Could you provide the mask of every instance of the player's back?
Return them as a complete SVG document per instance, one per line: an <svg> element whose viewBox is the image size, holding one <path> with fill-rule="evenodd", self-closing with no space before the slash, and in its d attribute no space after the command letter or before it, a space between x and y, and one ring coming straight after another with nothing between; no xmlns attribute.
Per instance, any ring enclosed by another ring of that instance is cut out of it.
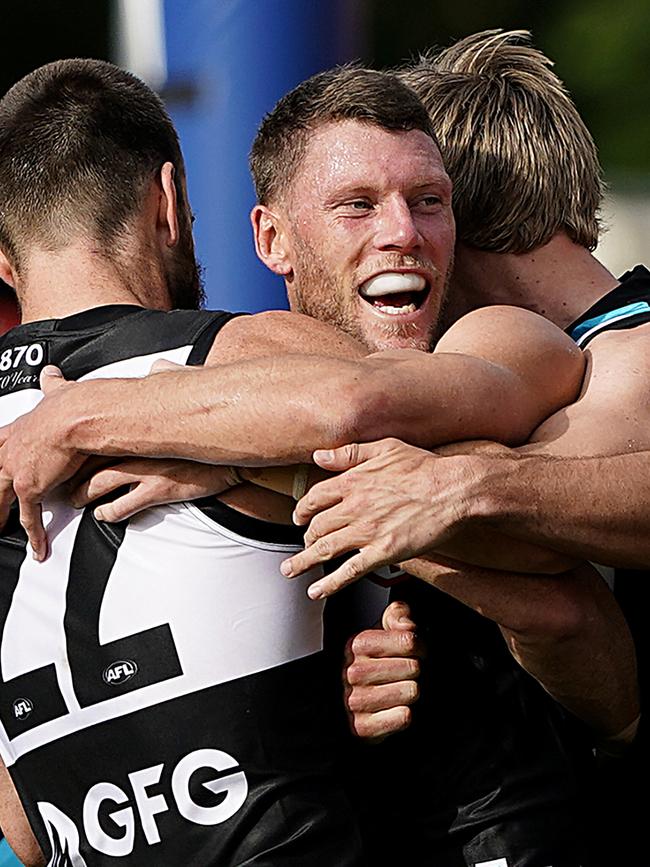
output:
<svg viewBox="0 0 650 867"><path fill-rule="evenodd" d="M76 510L58 498L43 503L52 552L42 564L31 559L15 512L0 539L0 666L0 743L4 759L50 865L221 865L359 865L357 834L347 804L332 773L336 747L336 715L322 664L322 605L309 600L304 589L314 575L290 583L279 574L279 563L301 543L294 529L244 516L216 501L158 507L117 525L96 522L91 508ZM34 406L40 398L38 375L45 363L57 364L69 379L145 375L159 357L182 364L201 363L228 314L186 311L167 313L116 304L62 319L26 324L0 338L0 423L5 424Z"/></svg>

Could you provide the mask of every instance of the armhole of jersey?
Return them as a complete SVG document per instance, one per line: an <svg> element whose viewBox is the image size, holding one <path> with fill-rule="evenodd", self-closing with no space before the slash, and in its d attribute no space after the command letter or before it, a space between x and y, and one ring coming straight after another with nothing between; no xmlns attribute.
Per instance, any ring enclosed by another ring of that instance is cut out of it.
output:
<svg viewBox="0 0 650 867"><path fill-rule="evenodd" d="M293 550L302 548L304 544L303 533L298 527L266 521L246 515L212 497L206 497L192 502L188 505L195 515L208 519L210 525L231 534L244 544L256 547ZM198 366L203 364L221 328L231 319L247 313L223 314L223 315L210 321L199 334L188 357L186 364L190 366Z"/></svg>
<svg viewBox="0 0 650 867"><path fill-rule="evenodd" d="M190 510L212 528L246 545L257 548L292 551L304 547L303 531L299 527L271 522L243 514L213 497L206 497L186 503Z"/></svg>
<svg viewBox="0 0 650 867"><path fill-rule="evenodd" d="M193 343L193 347L188 357L186 364L188 366L200 366L204 364L207 357L221 328L228 322L237 317L250 314L243 312L239 313L223 313L210 320L202 329Z"/></svg>

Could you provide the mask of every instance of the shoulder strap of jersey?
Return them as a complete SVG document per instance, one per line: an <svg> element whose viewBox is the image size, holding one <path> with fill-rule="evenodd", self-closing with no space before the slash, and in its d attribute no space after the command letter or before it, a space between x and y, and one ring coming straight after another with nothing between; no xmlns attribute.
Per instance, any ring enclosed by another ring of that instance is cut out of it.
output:
<svg viewBox="0 0 650 867"><path fill-rule="evenodd" d="M567 328L566 331L579 347L583 348L602 331L628 329L650 321L650 272L643 266L639 265L621 277L619 285L602 298Z"/></svg>

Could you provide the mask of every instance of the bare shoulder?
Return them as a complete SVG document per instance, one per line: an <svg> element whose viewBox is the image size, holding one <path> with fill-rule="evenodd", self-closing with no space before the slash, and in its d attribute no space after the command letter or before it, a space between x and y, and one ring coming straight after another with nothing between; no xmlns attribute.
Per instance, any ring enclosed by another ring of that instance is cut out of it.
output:
<svg viewBox="0 0 650 867"><path fill-rule="evenodd" d="M619 367L630 365L633 373L636 365L640 365L645 371L650 364L650 322L627 329L613 329L604 331L597 335L589 344L586 350L596 364L600 364L602 359L607 359L609 363L614 363Z"/></svg>
<svg viewBox="0 0 650 867"><path fill-rule="evenodd" d="M550 453L570 456L602 455L650 449L650 404L647 398L650 375L650 323L625 330L611 330L600 333L586 348L587 370L579 399L572 405L557 413L540 426L531 439L532 450L538 450L540 443Z"/></svg>
<svg viewBox="0 0 650 867"><path fill-rule="evenodd" d="M504 305L492 305L474 310L459 319L443 336L436 346L436 351L450 352L455 351L468 352L467 347L492 345L527 350L531 356L550 350L575 359L581 365L581 352L570 337L544 316L520 307Z"/></svg>
<svg viewBox="0 0 650 867"><path fill-rule="evenodd" d="M259 357L267 357L279 354L309 354L345 358L360 358L367 352L352 338L330 325L302 314L279 310L273 310L247 316L240 316L232 319L219 331L206 362L208 364L220 364Z"/></svg>

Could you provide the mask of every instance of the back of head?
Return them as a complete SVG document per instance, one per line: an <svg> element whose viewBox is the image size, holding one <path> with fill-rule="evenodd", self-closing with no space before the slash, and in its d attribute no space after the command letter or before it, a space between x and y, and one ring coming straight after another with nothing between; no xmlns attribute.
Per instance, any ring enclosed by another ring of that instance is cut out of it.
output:
<svg viewBox="0 0 650 867"><path fill-rule="evenodd" d="M502 32L493 29L464 38L447 49L422 56L417 63L399 71L400 77L414 89L429 111L447 169L454 183L454 209L459 240L486 251L520 253L542 246L561 230L584 248L595 249L600 227L598 216L603 194L601 171L594 142L560 79L551 71L552 62L530 44L530 35L525 31Z"/></svg>
<svg viewBox="0 0 650 867"><path fill-rule="evenodd" d="M32 243L51 251L64 248L72 237L85 237L99 244L107 254L138 212L144 191L164 162L171 161L177 169L176 188L180 203L184 203L183 162L176 132L159 98L140 79L109 63L85 58L56 61L34 71L15 84L0 101L0 246L20 273L22 257ZM181 220L185 209L179 206Z"/></svg>
<svg viewBox="0 0 650 867"><path fill-rule="evenodd" d="M250 165L258 199L261 204L267 204L285 192L296 172L305 153L311 134L324 124L346 120L355 120L393 131L421 130L436 141L426 110L412 90L394 75L351 65L331 69L313 76L303 82L283 97L263 120L253 144L250 156Z"/></svg>

